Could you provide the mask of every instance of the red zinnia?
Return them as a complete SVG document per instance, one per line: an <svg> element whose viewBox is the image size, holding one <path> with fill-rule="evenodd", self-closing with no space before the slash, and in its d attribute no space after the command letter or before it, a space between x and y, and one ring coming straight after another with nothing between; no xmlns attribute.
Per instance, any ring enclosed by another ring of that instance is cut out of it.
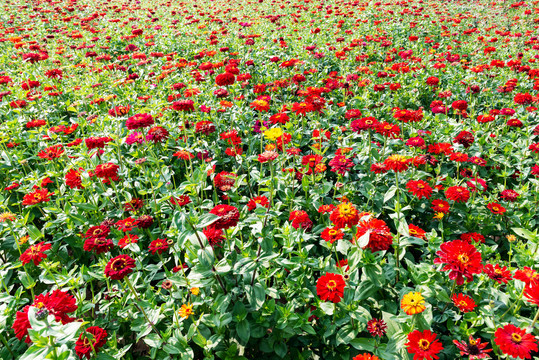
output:
<svg viewBox="0 0 539 360"><path fill-rule="evenodd" d="M525 289L524 294L528 301L529 302L539 306L539 283L530 283L532 284L526 286Z"/></svg>
<svg viewBox="0 0 539 360"><path fill-rule="evenodd" d="M75 350L78 357L82 359L84 357L90 359L94 353L96 353L100 348L104 346L107 340L107 331L104 329L97 326L88 327L84 332L80 334L75 346Z"/></svg>
<svg viewBox="0 0 539 360"><path fill-rule="evenodd" d="M344 235L342 231L340 229L336 228L325 228L321 234L322 239L331 243L332 244L337 240L338 240L342 239Z"/></svg>
<svg viewBox="0 0 539 360"><path fill-rule="evenodd" d="M39 152L38 155L41 158L45 160L52 160L61 157L64 152L63 146L61 144L57 144L47 148L46 149Z"/></svg>
<svg viewBox="0 0 539 360"><path fill-rule="evenodd" d="M322 301L330 301L334 303L338 303L342 300L344 288L346 285L343 276L339 274L327 273L318 279L316 287L317 289L317 294Z"/></svg>
<svg viewBox="0 0 539 360"><path fill-rule="evenodd" d="M421 360L425 359L427 360L436 359L440 358L437 355L443 348L442 344L436 339L436 334L431 332L430 330L418 331L420 330L415 330L408 334L408 343L405 344L409 353L414 354L414 360Z"/></svg>
<svg viewBox="0 0 539 360"><path fill-rule="evenodd" d="M465 313L475 310L473 309L477 306L474 300L469 296L460 293L458 294L453 294L452 298L450 299L454 302L453 303L461 312Z"/></svg>
<svg viewBox="0 0 539 360"><path fill-rule="evenodd" d="M368 235L368 243L362 248L370 248L372 252L388 250L392 244L393 240L390 230L386 223L382 220L374 218L367 219L369 220L359 222L357 226L357 230L356 235L354 241L358 241L363 235Z"/></svg>
<svg viewBox="0 0 539 360"><path fill-rule="evenodd" d="M450 270L449 277L452 280L456 280L457 285L462 285L465 277L469 283L473 280L473 274L478 274L482 272L481 255L473 245L461 240L456 240L448 242L442 243L439 249L441 250L436 253L439 257L434 260L434 264L445 264L441 271Z"/></svg>
<svg viewBox="0 0 539 360"><path fill-rule="evenodd" d="M495 268L492 264L488 264L484 266L483 270L486 275L491 279L496 280L499 284L503 283L507 283L510 279L511 281L512 277L511 273L508 269L507 266L502 267L498 264L495 265Z"/></svg>
<svg viewBox="0 0 539 360"><path fill-rule="evenodd" d="M46 308L50 314L54 316L56 321L66 324L75 320L76 319L66 315L77 310L76 299L66 292L59 290L54 290L53 292L44 294L37 295L31 305L39 309ZM16 313L16 318L14 322L13 327L16 336L19 340L23 340L26 336L25 342L30 343L31 342L29 337L27 337L28 331L31 327L28 317L28 311L31 306L25 306L23 310Z"/></svg>
<svg viewBox="0 0 539 360"><path fill-rule="evenodd" d="M431 208L435 211L433 212L438 212L446 214L449 213L450 209L450 207L449 203L443 200L433 200L431 206L432 204Z"/></svg>
<svg viewBox="0 0 539 360"><path fill-rule="evenodd" d="M506 209L501 205L497 203L493 202L488 204L487 207L492 213L496 215L500 215L506 212Z"/></svg>
<svg viewBox="0 0 539 360"><path fill-rule="evenodd" d="M495 343L499 346L501 351L505 354L516 358L531 359L531 351L538 351L538 347L536 342L536 338L531 334L527 334L525 329L519 328L511 324L508 324L502 328L498 328L495 333Z"/></svg>
<svg viewBox="0 0 539 360"><path fill-rule="evenodd" d="M27 194L23 197L22 205L33 205L44 202L49 202L50 200L50 196L54 194L53 193L49 193L48 189L44 188L46 189L36 189L32 192Z"/></svg>
<svg viewBox="0 0 539 360"><path fill-rule="evenodd" d="M83 189L82 182L82 180L80 172L85 170L81 168L78 169L80 170L71 169L66 173L65 178L66 185L72 189L76 188L77 189Z"/></svg>
<svg viewBox="0 0 539 360"><path fill-rule="evenodd" d="M409 180L406 186L409 192L416 196L420 199L424 197L428 200L431 196L433 191L433 189L426 181L420 180Z"/></svg>
<svg viewBox="0 0 539 360"><path fill-rule="evenodd" d="M96 177L108 179L109 178L117 178L117 177L119 166L113 163L108 163L97 165L97 166L94 172Z"/></svg>
<svg viewBox="0 0 539 360"><path fill-rule="evenodd" d="M152 241L149 246L149 250L152 254L156 253L161 254L168 249L169 245L167 241L167 239L157 239L153 241Z"/></svg>
<svg viewBox="0 0 539 360"><path fill-rule="evenodd" d="M453 186L448 188L447 189L445 193L445 194L448 199L459 203L463 203L467 202L470 196L470 192L464 187L460 186Z"/></svg>
<svg viewBox="0 0 539 360"><path fill-rule="evenodd" d="M262 195L263 196L258 196L251 199L248 201L247 206L249 211L253 211L257 206L257 204L263 207L268 208L269 208L270 204L268 199L266 196Z"/></svg>
<svg viewBox="0 0 539 360"><path fill-rule="evenodd" d="M140 113L142 114L137 114L132 116L127 119L126 124L127 129L131 129L130 130L142 128L150 126L154 124L154 120L152 116L152 115L145 113Z"/></svg>
<svg viewBox="0 0 539 360"><path fill-rule="evenodd" d="M23 253L19 256L23 264L27 264L32 261L37 267L43 259L47 258L47 255L43 253L50 249L52 245L44 242L40 242L40 243L32 245Z"/></svg>
<svg viewBox="0 0 539 360"><path fill-rule="evenodd" d="M219 216L219 219L212 225L217 229L227 229L236 226L238 222L239 218L239 211L236 207L224 204L222 205L218 205L213 208L209 213Z"/></svg>
<svg viewBox="0 0 539 360"><path fill-rule="evenodd" d="M107 277L113 280L122 280L126 276L131 273L135 267L135 260L128 255L123 254L110 259L105 268L104 272Z"/></svg>
<svg viewBox="0 0 539 360"><path fill-rule="evenodd" d="M484 349L488 346L488 342L482 343L480 338L474 339L471 335L467 344L464 340L460 342L454 339L453 342L460 351L460 356L469 356L470 360L488 359L491 357L486 353L493 351L492 349Z"/></svg>
<svg viewBox="0 0 539 360"><path fill-rule="evenodd" d="M336 207L333 211L330 216L330 220L334 223L336 228L340 229L341 228L350 227L350 228L358 223L360 218L356 208L349 202L343 202Z"/></svg>

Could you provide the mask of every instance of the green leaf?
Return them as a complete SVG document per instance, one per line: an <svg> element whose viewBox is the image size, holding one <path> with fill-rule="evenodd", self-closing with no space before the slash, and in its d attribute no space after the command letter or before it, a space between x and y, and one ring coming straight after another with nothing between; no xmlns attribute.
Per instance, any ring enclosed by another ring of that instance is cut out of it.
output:
<svg viewBox="0 0 539 360"><path fill-rule="evenodd" d="M322 302L320 305L320 307L324 312L327 315L333 315L335 308L335 307L334 303L330 302Z"/></svg>
<svg viewBox="0 0 539 360"><path fill-rule="evenodd" d="M243 320L237 323L236 328L237 333L239 337L242 341L243 343L247 343L250 337L250 327L249 322L245 319L243 319Z"/></svg>
<svg viewBox="0 0 539 360"><path fill-rule="evenodd" d="M358 350L362 350L370 352L374 351L374 339L362 338L357 338L350 341L350 345L353 347Z"/></svg>

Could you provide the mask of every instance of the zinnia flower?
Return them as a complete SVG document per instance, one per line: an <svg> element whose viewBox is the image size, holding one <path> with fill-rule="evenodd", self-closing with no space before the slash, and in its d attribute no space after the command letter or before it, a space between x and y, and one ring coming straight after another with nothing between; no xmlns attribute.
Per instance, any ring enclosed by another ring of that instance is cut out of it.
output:
<svg viewBox="0 0 539 360"><path fill-rule="evenodd" d="M421 313L426 309L425 302L424 298L420 292L409 292L402 297L401 303L401 307L407 315L415 315Z"/></svg>
<svg viewBox="0 0 539 360"><path fill-rule="evenodd" d="M502 328L498 328L494 334L495 338L494 340L504 354L517 358L527 359L531 359L531 352L537 352L538 350L537 339L531 334L527 334L525 329L519 328L511 324L507 324Z"/></svg>
<svg viewBox="0 0 539 360"><path fill-rule="evenodd" d="M468 296L461 293L458 294L453 294L452 298L450 299L454 302L453 303L461 312L466 313L474 310L476 306L476 304L472 298Z"/></svg>
<svg viewBox="0 0 539 360"><path fill-rule="evenodd" d="M33 262L36 266L40 264L43 259L47 258L47 256L44 252L51 249L52 245L44 242L40 242L40 243L32 245L23 253L20 255L20 259L23 264L27 264Z"/></svg>
<svg viewBox="0 0 539 360"><path fill-rule="evenodd" d="M355 225L359 223L359 215L357 210L354 205L349 202L343 202L338 205L333 211L330 216L330 219L334 224L337 229L348 227L350 228Z"/></svg>
<svg viewBox="0 0 539 360"><path fill-rule="evenodd" d="M318 279L316 287L318 295L322 301L330 301L334 303L338 303L342 300L343 294L344 289L346 285L343 276L339 274L327 273Z"/></svg>
<svg viewBox="0 0 539 360"><path fill-rule="evenodd" d="M484 349L488 346L488 342L482 343L480 338L474 339L471 335L467 344L464 340L460 342L454 339L453 342L460 351L460 356L469 356L469 360L489 359L491 357L486 353L493 351L492 349Z"/></svg>
<svg viewBox="0 0 539 360"><path fill-rule="evenodd" d="M457 285L462 285L464 282L464 277L470 283L473 279L473 274L478 274L482 272L481 255L477 250L474 245L461 240L455 240L441 244L440 249L441 250L436 253L439 257L434 260L434 264L445 264L441 271L450 271L449 276L450 280L456 280Z"/></svg>
<svg viewBox="0 0 539 360"><path fill-rule="evenodd" d="M427 360L436 359L440 358L437 355L443 348L442 344L436 338L436 334L431 332L430 330L418 331L420 330L415 330L408 335L408 343L405 344L409 353L414 354L414 360Z"/></svg>
<svg viewBox="0 0 539 360"><path fill-rule="evenodd" d="M222 205L217 205L209 212L220 217L216 222L212 224L216 229L227 229L236 226L239 220L239 211L236 207L224 204Z"/></svg>
<svg viewBox="0 0 539 360"><path fill-rule="evenodd" d="M107 331L101 327L95 326L91 326L81 333L75 345L75 351L78 357L82 359L84 357L90 359L100 348L104 346L107 340Z"/></svg>
<svg viewBox="0 0 539 360"><path fill-rule="evenodd" d="M135 265L135 260L128 255L123 254L110 259L105 268L104 272L107 277L113 280L122 280L126 276L132 272Z"/></svg>

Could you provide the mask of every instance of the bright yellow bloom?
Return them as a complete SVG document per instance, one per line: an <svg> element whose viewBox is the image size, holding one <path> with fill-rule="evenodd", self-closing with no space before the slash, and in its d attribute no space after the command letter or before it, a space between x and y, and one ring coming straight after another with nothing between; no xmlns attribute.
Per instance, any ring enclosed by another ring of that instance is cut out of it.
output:
<svg viewBox="0 0 539 360"><path fill-rule="evenodd" d="M421 313L426 309L424 297L422 296L420 292L411 292L405 295L404 295L401 301L401 307L407 315L413 315Z"/></svg>
<svg viewBox="0 0 539 360"><path fill-rule="evenodd" d="M443 219L444 215L444 213L440 212L436 212L433 218L436 219L440 220Z"/></svg>
<svg viewBox="0 0 539 360"><path fill-rule="evenodd" d="M193 305L191 304L183 304L178 312L178 314L182 317L186 319L192 314L193 314Z"/></svg>
<svg viewBox="0 0 539 360"><path fill-rule="evenodd" d="M0 214L0 223L2 223L6 221L12 221L16 220L16 215L10 212L5 212Z"/></svg>
<svg viewBox="0 0 539 360"><path fill-rule="evenodd" d="M268 139L273 141L279 138L283 135L283 132L281 128L273 128L264 132L265 137Z"/></svg>
<svg viewBox="0 0 539 360"><path fill-rule="evenodd" d="M190 290L193 295L198 296L200 292L200 289L198 287L194 287L190 289Z"/></svg>

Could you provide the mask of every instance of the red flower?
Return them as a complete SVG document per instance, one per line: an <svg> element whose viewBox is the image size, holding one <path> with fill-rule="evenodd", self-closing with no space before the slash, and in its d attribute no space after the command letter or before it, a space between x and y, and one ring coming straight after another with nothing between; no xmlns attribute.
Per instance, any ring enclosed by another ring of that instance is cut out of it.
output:
<svg viewBox="0 0 539 360"><path fill-rule="evenodd" d="M176 101L172 103L171 108L176 111L181 111L190 112L195 110L193 100L188 99L186 100L182 100Z"/></svg>
<svg viewBox="0 0 539 360"><path fill-rule="evenodd" d="M477 305L476 304L474 300L470 297L461 293L457 294L453 294L452 299L453 303L461 312L466 313L474 310Z"/></svg>
<svg viewBox="0 0 539 360"><path fill-rule="evenodd" d="M38 155L41 158L45 160L52 160L61 157L64 152L63 146L61 144L57 144L47 148L46 149L39 152Z"/></svg>
<svg viewBox="0 0 539 360"><path fill-rule="evenodd" d="M84 236L86 238L98 238L107 237L110 233L110 228L107 226L103 225L99 225L97 226L93 226L88 229Z"/></svg>
<svg viewBox="0 0 539 360"><path fill-rule="evenodd" d="M85 240L83 247L84 250L89 252L94 250L95 254L98 254L105 253L111 251L114 246L114 245L111 239L108 239L104 237L100 237L98 238L92 237L94 238L89 238Z"/></svg>
<svg viewBox="0 0 539 360"><path fill-rule="evenodd" d="M169 136L169 132L163 127L159 126L155 126L150 129L147 134L146 139L155 143L158 143L163 142L167 140Z"/></svg>
<svg viewBox="0 0 539 360"><path fill-rule="evenodd" d="M216 76L215 81L218 86L226 86L233 85L235 82L235 78L234 74L227 72L226 72Z"/></svg>
<svg viewBox="0 0 539 360"><path fill-rule="evenodd" d="M337 240L338 240L342 239L344 235L342 231L340 229L336 228L325 228L321 234L322 239L331 243L332 244Z"/></svg>
<svg viewBox="0 0 539 360"><path fill-rule="evenodd" d="M79 173L85 170L81 168L78 169L80 170L71 169L66 173L65 178L66 186L70 187L72 189L83 189L82 182L81 173Z"/></svg>
<svg viewBox="0 0 539 360"><path fill-rule="evenodd" d="M224 239L223 232L221 229L217 229L212 226L211 226L204 228L203 233L206 237L207 238L209 243L212 247L219 246Z"/></svg>
<svg viewBox="0 0 539 360"><path fill-rule="evenodd" d="M436 334L431 332L430 330L418 331L420 330L415 330L408 334L408 343L404 344L407 346L407 350L410 354L414 354L414 360L421 360L425 359L427 360L436 359L440 358L437 355L443 348L442 344L436 339Z"/></svg>
<svg viewBox="0 0 539 360"><path fill-rule="evenodd" d="M44 252L50 249L52 245L44 242L40 242L40 243L32 245L23 253L20 255L20 259L23 264L29 264L32 260L35 266L39 265L41 261L48 257Z"/></svg>
<svg viewBox="0 0 539 360"><path fill-rule="evenodd" d="M475 339L470 335L468 343L461 341L453 340L453 342L460 351L460 356L469 356L469 360L489 359L490 357L487 353L493 351L492 349L484 349L488 346L488 342L482 343L480 338Z"/></svg>
<svg viewBox="0 0 539 360"><path fill-rule="evenodd" d="M453 186L448 188L447 189L445 193L445 194L448 199L459 203L463 203L467 202L470 196L470 192L464 187L460 186Z"/></svg>
<svg viewBox="0 0 539 360"><path fill-rule="evenodd" d="M503 283L507 283L510 279L511 281L512 277L511 272L507 269L507 265L502 268L498 263L495 267L491 264L486 264L483 268L484 273L491 279L496 280L499 284Z"/></svg>
<svg viewBox="0 0 539 360"><path fill-rule="evenodd" d="M462 285L465 277L469 283L473 280L473 274L478 274L482 272L481 255L473 245L461 240L455 240L441 244L440 249L441 250L436 253L439 257L434 260L434 264L445 264L441 271L450 271L449 276L450 280L456 280L457 285Z"/></svg>
<svg viewBox="0 0 539 360"><path fill-rule="evenodd" d="M56 321L66 324L75 320L75 319L67 315L77 310L76 299L66 292L59 290L54 290L53 292L44 294L37 295L31 305L39 309L46 309L50 314L54 316ZM31 342L29 337L27 337L28 331L31 327L28 317L28 311L31 306L26 306L23 310L16 313L16 318L13 325L14 332L19 340L23 340L26 336L25 342L27 343Z"/></svg>
<svg viewBox="0 0 539 360"><path fill-rule="evenodd" d="M292 226L296 229L302 228L303 229L307 231L310 231L313 225L313 224L308 215L305 211L301 210L296 210L291 212L289 217L289 221L292 221Z"/></svg>
<svg viewBox="0 0 539 360"><path fill-rule="evenodd" d="M524 294L530 303L534 304L539 306L539 283L530 283L532 284L526 286L525 289Z"/></svg>
<svg viewBox="0 0 539 360"><path fill-rule="evenodd" d="M424 230L417 226L413 224L410 224L408 225L409 229L409 235L415 237L422 239L425 239L425 235L426 233Z"/></svg>
<svg viewBox="0 0 539 360"><path fill-rule="evenodd" d="M337 229L348 227L350 228L358 223L360 219L359 214L357 210L354 205L349 202L343 202L338 205L333 211L330 216L330 219L333 223Z"/></svg>
<svg viewBox="0 0 539 360"><path fill-rule="evenodd" d="M128 255L123 254L110 259L105 268L104 274L109 278L113 280L122 280L126 276L132 272L135 265L135 260Z"/></svg>
<svg viewBox="0 0 539 360"><path fill-rule="evenodd" d="M145 113L140 113L142 114L137 114L132 116L127 119L126 124L127 129L131 129L130 130L142 128L150 126L154 124L154 120L152 116L152 115Z"/></svg>
<svg viewBox="0 0 539 360"><path fill-rule="evenodd" d="M229 191L234 186L237 176L236 174L227 172L226 171L222 171L216 175L214 179L214 183L217 188L222 191Z"/></svg>
<svg viewBox="0 0 539 360"><path fill-rule="evenodd" d="M384 336L387 330L387 326L383 319L378 319L372 318L374 319L369 320L367 324L367 329L373 337L376 336L380 337Z"/></svg>
<svg viewBox="0 0 539 360"><path fill-rule="evenodd" d="M374 355L367 353L363 353L365 354L360 354L352 358L352 360L381 360L375 355Z"/></svg>
<svg viewBox="0 0 539 360"><path fill-rule="evenodd" d="M97 165L97 166L95 170L95 176L102 178L108 179L109 178L117 178L119 166L113 163L108 163Z"/></svg>
<svg viewBox="0 0 539 360"><path fill-rule="evenodd" d="M367 245L363 248L370 248L372 252L388 250L392 244L393 240L390 230L386 223L382 220L371 218L366 221L360 221L357 226L357 230L356 235L354 241L358 241L363 235L368 235L369 239Z"/></svg>
<svg viewBox="0 0 539 360"><path fill-rule="evenodd" d="M435 212L440 212L445 214L449 213L450 209L449 203L443 200L433 200L431 204L432 205L431 207L434 211Z"/></svg>
<svg viewBox="0 0 539 360"><path fill-rule="evenodd" d="M506 212L506 209L501 205L497 203L493 202L487 205L487 207L492 213L496 215L500 215Z"/></svg>
<svg viewBox="0 0 539 360"><path fill-rule="evenodd" d="M250 199L247 205L249 211L253 211L257 206L257 204L263 207L268 208L269 208L270 204L268 199L266 196L262 195Z"/></svg>
<svg viewBox="0 0 539 360"><path fill-rule="evenodd" d="M343 294L344 289L346 285L343 276L339 274L327 273L318 279L316 287L318 295L322 301L330 301L334 303L338 303L342 300Z"/></svg>
<svg viewBox="0 0 539 360"><path fill-rule="evenodd" d="M534 270L528 267L525 267L521 270L516 270L514 275L514 279L522 281L528 286L533 285L531 284L539 283L539 273L538 273Z"/></svg>
<svg viewBox="0 0 539 360"><path fill-rule="evenodd" d="M125 115L129 112L130 108L130 106L128 105L126 106L117 106L109 110L108 113L111 116L115 117L119 117Z"/></svg>
<svg viewBox="0 0 539 360"><path fill-rule="evenodd" d="M176 198L172 196L170 200L171 204L174 205L181 207L182 207L190 203L191 201L190 197L187 195L181 195Z"/></svg>
<svg viewBox="0 0 539 360"><path fill-rule="evenodd" d="M236 226L238 222L239 218L239 211L236 207L224 204L222 205L218 205L213 208L209 213L219 216L219 219L212 225L217 229L227 229Z"/></svg>
<svg viewBox="0 0 539 360"><path fill-rule="evenodd" d="M169 245L167 241L167 239L157 239L153 241L152 241L149 246L149 251L154 255L157 251L159 255L160 254L161 254L167 250L168 250Z"/></svg>
<svg viewBox="0 0 539 360"><path fill-rule="evenodd" d="M48 189L44 188L46 189L36 189L32 192L25 195L24 195L22 203L23 206L33 205L44 202L49 202L50 200L50 196L54 194L53 193L49 193Z"/></svg>
<svg viewBox="0 0 539 360"><path fill-rule="evenodd" d="M332 167L330 171L336 172L342 175L345 175L354 165L354 163L343 155L337 155L330 161L329 161L328 165Z"/></svg>
<svg viewBox="0 0 539 360"><path fill-rule="evenodd" d="M495 333L495 343L499 346L501 351L505 354L516 358L531 359L531 352L538 351L538 346L535 337L531 334L527 334L525 329L519 328L511 324L508 324L502 328L498 328Z"/></svg>
<svg viewBox="0 0 539 360"><path fill-rule="evenodd" d="M134 226L135 226L135 219L128 217L128 218L121 220L117 221L115 224L115 225L120 231L127 232L132 231Z"/></svg>
<svg viewBox="0 0 539 360"><path fill-rule="evenodd" d="M139 238L137 235L131 234L126 234L125 236L118 241L118 246L123 249L124 248L130 244L135 243L137 243Z"/></svg>
<svg viewBox="0 0 539 360"><path fill-rule="evenodd" d="M420 180L409 180L406 186L409 192L416 196L420 199L424 197L428 200L431 196L433 191L433 189L426 181Z"/></svg>
<svg viewBox="0 0 539 360"><path fill-rule="evenodd" d="M75 350L78 357L82 359L84 357L90 359L100 348L104 346L107 340L107 331L97 326L88 327L84 332L80 334L75 346Z"/></svg>
<svg viewBox="0 0 539 360"><path fill-rule="evenodd" d="M402 155L395 154L390 156L384 161L384 164L388 170L392 170L395 172L400 172L404 171L408 169L411 160Z"/></svg>
<svg viewBox="0 0 539 360"><path fill-rule="evenodd" d="M485 240L484 236L478 233L473 232L471 233L465 233L460 235L460 239L469 243L473 242L471 241L478 242L484 243L486 241Z"/></svg>

